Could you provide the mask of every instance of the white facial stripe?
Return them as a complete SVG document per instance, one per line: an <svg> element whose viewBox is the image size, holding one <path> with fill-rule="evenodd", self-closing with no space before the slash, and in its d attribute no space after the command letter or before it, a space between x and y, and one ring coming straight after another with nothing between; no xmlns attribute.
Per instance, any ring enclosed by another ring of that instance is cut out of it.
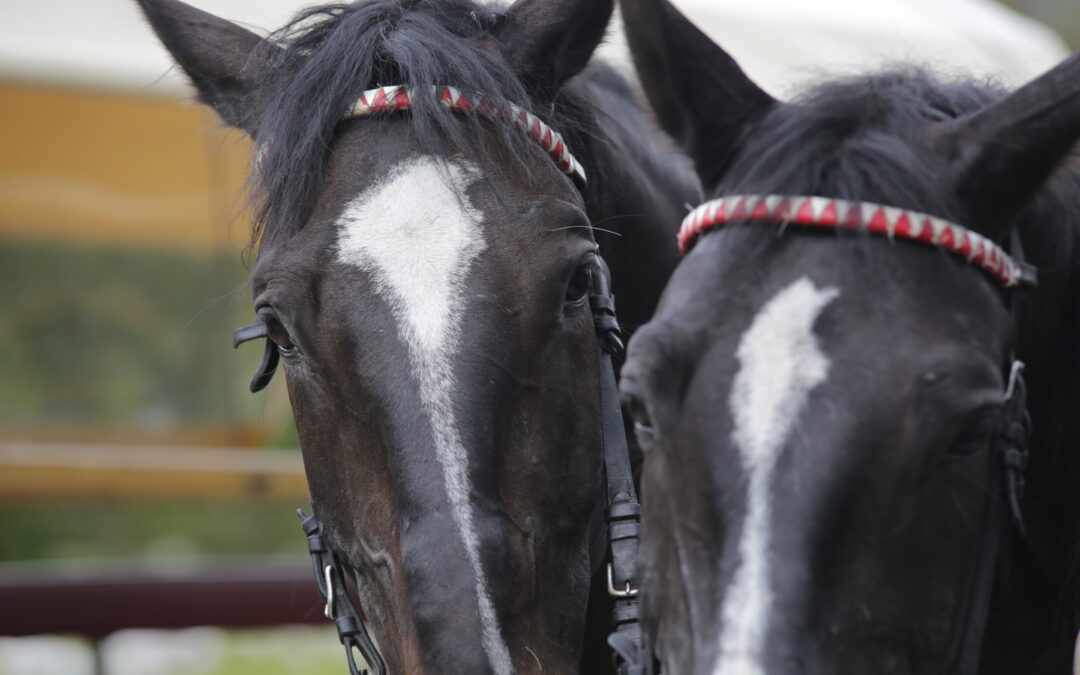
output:
<svg viewBox="0 0 1080 675"><path fill-rule="evenodd" d="M473 167L422 156L399 165L387 178L354 199L346 208L339 221L338 260L367 270L393 313L419 385L421 404L429 419L437 457L444 474L452 515L459 529L475 577L483 647L493 671L498 675L510 675L513 666L488 591L479 553L479 539L473 524L467 454L459 436L453 408L454 380L453 359L460 341L460 319L465 307L464 284L470 265L486 246L480 224L483 215L471 205L465 191L476 172Z"/></svg>
<svg viewBox="0 0 1080 675"><path fill-rule="evenodd" d="M739 543L739 564L723 601L720 649L713 675L765 675L762 658L766 652L766 638L771 600L769 572L770 525L769 492L774 467L812 389L826 380L830 362L821 351L812 328L822 309L840 293L834 287L819 290L804 276L782 290L765 304L741 339L737 352L740 367L732 386L729 402L734 421L733 441L739 450L747 477L747 506Z"/></svg>

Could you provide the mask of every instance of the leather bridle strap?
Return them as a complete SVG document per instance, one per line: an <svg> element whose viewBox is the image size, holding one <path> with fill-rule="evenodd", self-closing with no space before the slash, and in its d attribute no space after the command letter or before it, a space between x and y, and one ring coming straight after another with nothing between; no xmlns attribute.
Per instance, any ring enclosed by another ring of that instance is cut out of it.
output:
<svg viewBox="0 0 1080 675"><path fill-rule="evenodd" d="M345 649L350 675L368 675L369 670L357 667L354 650L358 651L370 669L371 675L386 675L385 664L367 631L359 610L349 593L343 568L338 557L324 541L318 520L298 509L302 527L306 537L317 587L325 604L324 615L335 622L340 641Z"/></svg>
<svg viewBox="0 0 1080 675"><path fill-rule="evenodd" d="M431 87L427 94L434 97L445 109L461 114L475 115L508 125L518 130L547 153L562 172L568 175L580 189L585 187L587 178L583 167L570 151L563 137L553 128L534 114L515 104L480 92L465 92L455 87L440 85ZM344 120L410 110L421 91L409 85L390 85L364 91L344 115ZM254 171L258 173L272 142L266 141L260 147L254 156Z"/></svg>
<svg viewBox="0 0 1080 675"><path fill-rule="evenodd" d="M1025 529L1019 505L1027 459L1027 445L1030 433L1030 420L1026 407L1026 386L1022 373L1024 363L1014 360L1009 371L1007 388L998 430L994 442L990 463L984 525L979 545L979 557L976 563L963 620L955 636L946 668L941 671L943 675L977 672L982 649L983 636L992 599L994 580L1002 539L1006 533L1005 518L1007 511L1011 516L1011 521L1020 535L1024 536Z"/></svg>
<svg viewBox="0 0 1080 675"><path fill-rule="evenodd" d="M451 86L432 86L430 92L446 109L463 114L474 114L509 124L520 131L537 144L551 157L562 172L570 176L582 188L586 183L586 175L583 167L570 151L561 135L537 116L517 105L479 92L466 92ZM407 85L390 85L364 91L345 115L346 119L411 109L418 93L415 88Z"/></svg>
<svg viewBox="0 0 1080 675"><path fill-rule="evenodd" d="M1027 461L1031 422L1027 407L1027 388L1023 375L1024 363L1011 358L1006 379L1007 383L997 431L994 438L988 478L984 524L979 545L979 557L976 563L963 620L953 642L943 675L977 672L982 651L983 637L992 599L994 580L1002 539L1006 535L1005 516L1007 510L1019 536L1026 537L1026 531L1020 507ZM1007 301L1014 320L1018 322L1019 302L1017 294L1035 285L1037 277L1034 267L1026 262L1018 233L1014 228L1011 234L1009 254L1015 265L1024 271L1025 284L1008 289Z"/></svg>
<svg viewBox="0 0 1080 675"><path fill-rule="evenodd" d="M918 242L943 249L982 269L998 283L1007 288L1034 284L1033 269L1015 261L994 242L981 234L932 215L871 202L861 202L814 196L786 195L730 195L711 200L695 208L683 221L677 239L681 253L686 256L704 234L732 223L757 223L784 228L789 225L838 230L853 230L894 239Z"/></svg>
<svg viewBox="0 0 1080 675"><path fill-rule="evenodd" d="M607 591L615 600L613 614L613 632L607 641L615 653L617 672L621 675L644 675L651 658L643 649L639 615L636 569L640 522L640 510L634 486L627 439L620 406L613 360L622 354L624 349L615 312L614 300L605 274L594 275L595 293L589 296L597 338L600 373L600 400L602 420L602 438L606 492L606 518L610 557L607 569Z"/></svg>

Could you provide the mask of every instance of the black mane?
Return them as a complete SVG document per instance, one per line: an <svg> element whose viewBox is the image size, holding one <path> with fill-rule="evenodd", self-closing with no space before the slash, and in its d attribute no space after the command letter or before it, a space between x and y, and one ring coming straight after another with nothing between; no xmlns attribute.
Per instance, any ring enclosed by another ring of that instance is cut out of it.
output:
<svg viewBox="0 0 1080 675"><path fill-rule="evenodd" d="M872 200L898 207L929 211L943 218L956 218L955 207L941 192L938 162L921 152L921 140L928 123L957 118L1003 96L1005 92L989 83L967 82L944 83L921 69L908 67L827 82L810 89L789 105L777 105L745 141L721 183L721 192L732 193L761 191L761 186L781 186L792 194L818 194L838 198ZM943 198L933 204L926 201L939 195Z"/></svg>
<svg viewBox="0 0 1080 675"><path fill-rule="evenodd" d="M261 236L263 245L295 233L307 219L322 182L324 157L345 112L364 89L404 83L414 87L418 95L409 114L403 116L423 146L452 150L465 136L463 117L444 108L430 91L431 85L450 85L466 91L484 92L533 111L534 104L517 75L499 53L494 33L504 20L503 11L468 0L364 0L350 4L329 4L305 10L263 43L270 64L264 109L257 124L256 140L264 149L253 191L257 218L253 241ZM480 127L499 136L499 142L521 142L510 126ZM540 115L566 135L568 120L553 120L549 110ZM478 124L477 118L469 116L470 124Z"/></svg>

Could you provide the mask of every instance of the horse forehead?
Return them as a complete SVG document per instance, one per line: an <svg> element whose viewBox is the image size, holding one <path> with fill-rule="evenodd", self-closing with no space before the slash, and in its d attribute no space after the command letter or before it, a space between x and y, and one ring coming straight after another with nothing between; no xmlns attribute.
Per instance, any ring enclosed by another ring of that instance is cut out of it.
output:
<svg viewBox="0 0 1080 675"><path fill-rule="evenodd" d="M376 290L391 296L418 334L418 339L435 338L444 331L469 265L487 247L482 226L483 214L468 197L468 189L477 179L477 171L471 164L428 156L420 156L398 163L384 177L353 198L344 208L338 220L337 239L337 258L341 262L359 267L375 273Z"/></svg>
<svg viewBox="0 0 1080 675"><path fill-rule="evenodd" d="M782 443L809 393L826 379L830 361L822 354L814 326L819 315L839 294L839 289L831 286L820 288L804 276L789 285L769 299L756 314L750 326L742 335L735 354L739 367L732 389L730 403L735 417L737 439L742 447L753 450L755 455L765 453Z"/></svg>
<svg viewBox="0 0 1080 675"><path fill-rule="evenodd" d="M387 173L348 202L338 220L338 258L345 262L368 264L377 260L419 268L422 261L430 263L443 273L461 257L474 254L484 247L480 227L484 215L468 197L468 190L480 175L471 163L424 155L408 159L392 167Z"/></svg>

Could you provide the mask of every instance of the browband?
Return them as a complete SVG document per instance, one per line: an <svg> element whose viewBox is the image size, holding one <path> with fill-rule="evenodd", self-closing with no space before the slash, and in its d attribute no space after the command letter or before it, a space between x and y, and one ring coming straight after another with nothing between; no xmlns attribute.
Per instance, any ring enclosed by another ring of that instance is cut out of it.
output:
<svg viewBox="0 0 1080 675"><path fill-rule="evenodd" d="M434 90L441 103L450 110L461 113L473 113L500 121L509 122L539 145L553 158L560 169L584 186L586 180L585 170L568 149L561 135L533 114L510 102L494 102L480 94L471 94L469 98L461 91L451 86L435 86ZM393 85L368 90L362 93L357 101L345 115L345 119L410 109L414 95L412 87L405 85Z"/></svg>
<svg viewBox="0 0 1080 675"><path fill-rule="evenodd" d="M709 201L694 209L683 221L678 236L680 252L685 255L691 250L700 236L709 230L731 222L766 222L784 225L790 224L866 231L875 234L921 242L942 248L980 267L1005 288L1033 281L1033 276L988 238L954 223L922 213L878 204L810 196L756 195L733 195Z"/></svg>

